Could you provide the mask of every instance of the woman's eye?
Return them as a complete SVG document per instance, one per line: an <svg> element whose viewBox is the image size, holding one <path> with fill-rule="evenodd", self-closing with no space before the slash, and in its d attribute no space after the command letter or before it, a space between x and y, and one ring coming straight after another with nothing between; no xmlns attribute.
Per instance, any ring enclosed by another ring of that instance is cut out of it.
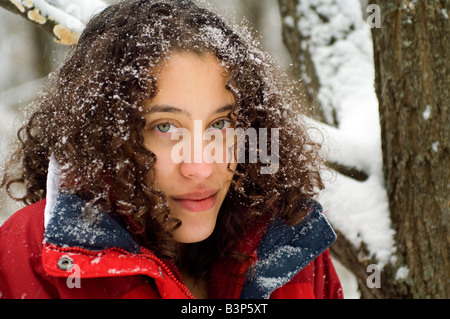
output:
<svg viewBox="0 0 450 319"><path fill-rule="evenodd" d="M215 122L210 126L214 129L216 129L221 130L227 128L231 126L231 122L227 120L223 119L222 119Z"/></svg>
<svg viewBox="0 0 450 319"><path fill-rule="evenodd" d="M172 124L167 122L163 123L161 123L156 125L154 128L158 131L162 133L167 133L172 132L175 128L176 127Z"/></svg>

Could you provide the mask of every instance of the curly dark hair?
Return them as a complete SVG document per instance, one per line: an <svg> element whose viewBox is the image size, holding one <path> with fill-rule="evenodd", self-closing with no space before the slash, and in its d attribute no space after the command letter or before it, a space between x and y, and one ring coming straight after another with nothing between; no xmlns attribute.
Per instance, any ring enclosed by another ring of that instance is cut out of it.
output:
<svg viewBox="0 0 450 319"><path fill-rule="evenodd" d="M318 155L320 145L312 141L302 120L300 113L303 100L296 96L292 82L261 49L247 28L231 28L223 18L191 1L173 0L131 0L110 6L90 20L76 46L59 69L50 75L46 84L33 105L33 111L28 121L19 131L20 146L7 165L2 184L10 196L27 204L34 203L46 197L46 181L49 159L52 155L62 168L62 189L98 206L105 212L122 216L128 228L141 245L148 247L158 256L189 264L191 272L198 277L205 274L214 260L232 256L234 244L253 222L263 216L278 216L290 224L295 224L301 220L307 208L299 204L304 199L314 197L323 186L320 174L322 161ZM189 261L179 257L171 234L181 223L171 217L164 193L156 188L151 177L157 157L144 146L143 131L146 125L142 105L157 93L157 84L151 70L162 62L170 53L187 51L199 54L212 53L232 72L226 87L235 97L236 105L230 116L239 128L280 128L279 143L279 169L273 174L261 174L262 163L238 163L229 192L221 208L214 233L205 241L190 245ZM13 195L13 184L24 185L24 196Z"/></svg>

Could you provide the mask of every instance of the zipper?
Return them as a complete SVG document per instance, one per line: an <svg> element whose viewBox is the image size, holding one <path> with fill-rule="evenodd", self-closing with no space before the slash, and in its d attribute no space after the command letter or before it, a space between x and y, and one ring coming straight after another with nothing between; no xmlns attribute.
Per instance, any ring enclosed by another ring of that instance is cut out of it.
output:
<svg viewBox="0 0 450 319"><path fill-rule="evenodd" d="M104 250L98 251L93 251L89 250L79 247L62 247L51 244L49 244L51 248L51 249L56 250L62 252L67 252L80 253L91 256L97 256L101 254L105 254L110 252L114 250L123 253L131 254L130 253L123 249L119 248L108 248Z"/></svg>
<svg viewBox="0 0 450 319"><path fill-rule="evenodd" d="M164 272L176 283L186 296L190 298L191 299L196 299L186 286L179 278L182 278L181 274L175 264L172 265L173 271L167 266L167 264L157 257L150 251L147 249L143 247L141 247L141 249L144 253L145 251L151 255L158 264L159 266L163 268ZM174 274L174 270L176 273Z"/></svg>

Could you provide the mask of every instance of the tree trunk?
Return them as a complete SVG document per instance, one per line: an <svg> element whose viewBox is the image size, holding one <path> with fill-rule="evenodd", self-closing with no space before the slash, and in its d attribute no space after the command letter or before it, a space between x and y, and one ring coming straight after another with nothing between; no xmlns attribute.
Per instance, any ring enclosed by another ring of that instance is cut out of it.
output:
<svg viewBox="0 0 450 319"><path fill-rule="evenodd" d="M449 97L450 79L449 42L450 30L448 16L449 0L410 1L406 0L373 0L369 3L378 5L381 13L381 28L372 28L376 76L375 84L379 107L382 137L383 165L392 226L395 230L396 259L381 270L380 288L370 288L368 284L368 266L378 262L363 245L357 248L338 231L338 240L330 249L333 255L355 275L362 298L449 298L449 262L448 258L449 238L448 231L449 219L450 169L449 144L450 130ZM289 51L298 74L316 79L313 62L305 50L308 40L303 37L297 23L302 18L297 9L302 0L278 0L283 21L283 39ZM311 81L309 92L318 93L320 82Z"/></svg>
<svg viewBox="0 0 450 319"><path fill-rule="evenodd" d="M321 122L326 122L322 109L319 103L316 99L320 84L316 72L314 64L307 46L307 39L302 33L297 26L298 20L302 17L299 17L296 11L296 7L298 6L299 0L278 0L281 16L283 22L282 31L283 40L290 54L293 64L292 71L295 76L301 78L304 85L298 88L298 93L306 97L311 107L306 109L307 115ZM331 124L335 123L327 123Z"/></svg>
<svg viewBox="0 0 450 319"><path fill-rule="evenodd" d="M372 29L374 41L374 50L376 74L376 91L378 95L382 137L383 163L391 217L396 233L399 264L409 270L405 280L391 291L392 295L419 298L449 298L449 261L448 257L449 239L449 196L450 160L449 153L450 119L449 107L450 69L449 47L450 27L447 10L450 6L450 0L432 1L377 0L371 2L380 6L382 15L381 29Z"/></svg>

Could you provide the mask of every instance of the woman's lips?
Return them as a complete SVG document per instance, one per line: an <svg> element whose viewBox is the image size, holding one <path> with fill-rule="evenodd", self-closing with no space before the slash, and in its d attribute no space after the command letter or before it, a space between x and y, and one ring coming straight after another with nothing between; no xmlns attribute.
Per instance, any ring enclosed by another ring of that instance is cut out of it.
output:
<svg viewBox="0 0 450 319"><path fill-rule="evenodd" d="M209 210L213 208L216 204L218 190L203 190L205 191L190 192L192 193L184 194L179 196L171 197L175 202L183 208L192 212L197 212Z"/></svg>

